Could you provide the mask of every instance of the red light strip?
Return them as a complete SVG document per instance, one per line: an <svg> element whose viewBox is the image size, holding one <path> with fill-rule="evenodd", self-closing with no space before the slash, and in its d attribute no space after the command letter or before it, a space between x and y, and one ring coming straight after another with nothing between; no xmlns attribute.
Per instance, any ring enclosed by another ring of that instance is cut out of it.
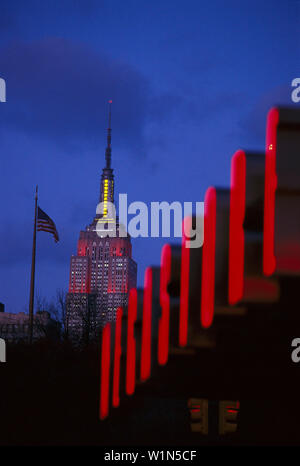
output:
<svg viewBox="0 0 300 466"><path fill-rule="evenodd" d="M168 362L169 344L169 332L170 310L170 299L167 288L170 280L171 272L171 246L167 244L163 246L161 256L161 265L160 288L160 304L162 312L161 317L159 321L158 338L158 362L160 365L164 365Z"/></svg>
<svg viewBox="0 0 300 466"><path fill-rule="evenodd" d="M226 409L228 413L230 413L235 414L239 412L240 406L240 402L238 401L234 404L237 406L233 407L235 406L227 406Z"/></svg>
<svg viewBox="0 0 300 466"><path fill-rule="evenodd" d="M180 304L179 327L179 346L183 347L186 346L188 337L188 319L189 297L189 285L190 263L190 248L186 247L186 243L189 238L188 237L185 231L191 232L192 226L192 217L188 217L183 220L182 225L182 238L181 261L180 291Z"/></svg>
<svg viewBox="0 0 300 466"><path fill-rule="evenodd" d="M230 305L233 305L242 299L243 295L244 281L244 232L243 225L245 214L246 188L246 157L244 151L240 150L234 154L232 159L231 170L230 210L229 227L229 265L228 288L228 301Z"/></svg>
<svg viewBox="0 0 300 466"><path fill-rule="evenodd" d="M151 267L148 267L145 272L144 284L143 305L142 335L141 354L141 380L144 381L150 377L151 371L151 331L152 309L152 292L153 282L152 271Z"/></svg>
<svg viewBox="0 0 300 466"><path fill-rule="evenodd" d="M108 415L109 409L109 389L110 367L110 346L111 332L111 328L109 323L107 323L103 330L102 338L101 359L101 375L100 398L100 418L101 420L105 419Z"/></svg>
<svg viewBox="0 0 300 466"><path fill-rule="evenodd" d="M266 143L265 175L265 185L264 208L264 224L263 247L263 271L264 275L269 276L275 272L276 264L276 260L274 252L275 238L275 194L277 186L276 161L277 128L279 121L279 112L277 108L274 108L269 111L267 120Z"/></svg>
<svg viewBox="0 0 300 466"><path fill-rule="evenodd" d="M194 413L200 412L201 408L200 410L201 406L199 405L192 405L190 409L190 412L196 412Z"/></svg>
<svg viewBox="0 0 300 466"><path fill-rule="evenodd" d="M202 260L202 271L201 294L201 309L200 318L202 327L207 328L211 326L213 320L214 310L215 280L215 253L216 231L216 192L215 188L211 187L206 191L204 209L204 238Z"/></svg>
<svg viewBox="0 0 300 466"><path fill-rule="evenodd" d="M237 401L233 404L235 404L235 406L226 406L226 409L228 413L230 413L235 414L239 412L240 408L240 403L241 402Z"/></svg>
<svg viewBox="0 0 300 466"><path fill-rule="evenodd" d="M115 327L115 337L114 360L113 384L112 403L113 407L118 407L120 403L119 388L120 390L120 363L122 351L121 345L121 341L122 319L123 311L120 306L117 310L117 315Z"/></svg>
<svg viewBox="0 0 300 466"><path fill-rule="evenodd" d="M134 324L136 320L137 316L137 292L136 288L132 288L129 293L128 317L127 338L127 348L126 371L126 393L131 396L135 390L136 366L136 344L134 334Z"/></svg>

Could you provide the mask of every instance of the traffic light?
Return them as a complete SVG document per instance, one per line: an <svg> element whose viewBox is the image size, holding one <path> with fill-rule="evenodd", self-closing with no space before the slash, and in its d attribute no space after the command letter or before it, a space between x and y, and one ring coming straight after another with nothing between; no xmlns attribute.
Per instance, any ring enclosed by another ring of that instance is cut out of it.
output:
<svg viewBox="0 0 300 466"><path fill-rule="evenodd" d="M239 401L233 401L223 400L219 402L219 435L223 435L233 433L237 431L237 427L238 415L240 407Z"/></svg>
<svg viewBox="0 0 300 466"><path fill-rule="evenodd" d="M208 435L208 400L204 399L190 398L188 401L188 406L190 413L190 426L192 432L198 432L204 435Z"/></svg>

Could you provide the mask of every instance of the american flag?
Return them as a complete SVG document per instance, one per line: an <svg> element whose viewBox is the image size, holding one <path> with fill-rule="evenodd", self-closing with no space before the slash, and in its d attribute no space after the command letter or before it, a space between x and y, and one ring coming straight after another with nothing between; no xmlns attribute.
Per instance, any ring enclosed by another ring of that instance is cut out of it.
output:
<svg viewBox="0 0 300 466"><path fill-rule="evenodd" d="M44 231L53 234L55 242L59 242L59 238L57 230L55 224L51 218L39 207L38 206L37 221L37 231Z"/></svg>

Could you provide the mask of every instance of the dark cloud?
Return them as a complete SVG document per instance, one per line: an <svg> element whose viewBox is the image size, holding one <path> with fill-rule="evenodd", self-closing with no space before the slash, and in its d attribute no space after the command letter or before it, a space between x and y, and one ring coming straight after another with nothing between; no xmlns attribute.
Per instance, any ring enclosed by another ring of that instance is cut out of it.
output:
<svg viewBox="0 0 300 466"><path fill-rule="evenodd" d="M106 127L107 103L109 99L113 99L113 128L120 142L133 147L140 143L143 136L143 127L146 117L150 89L146 79L128 64L114 61L81 43L75 43L64 39L53 38L32 42L13 42L0 50L0 70L7 83L7 102L0 116L2 132L9 126L32 134L36 137L47 137L61 144L74 148L82 141L92 144L99 140L99 134Z"/></svg>
<svg viewBox="0 0 300 466"><path fill-rule="evenodd" d="M147 79L133 67L124 62L114 60L82 43L59 38L50 38L42 40L26 42L22 41L14 41L0 49L0 64L1 76L7 80L7 103L2 107L0 116L1 130L11 129L21 131L36 139L46 137L64 150L81 153L83 145L86 150L97 147L103 142L107 120L108 100L113 99L113 136L117 135L119 147L130 147L132 152L141 154L145 153L144 129L147 122L154 120L159 121L166 120L174 110L185 106L184 99L171 93L167 93L158 96L153 93Z"/></svg>

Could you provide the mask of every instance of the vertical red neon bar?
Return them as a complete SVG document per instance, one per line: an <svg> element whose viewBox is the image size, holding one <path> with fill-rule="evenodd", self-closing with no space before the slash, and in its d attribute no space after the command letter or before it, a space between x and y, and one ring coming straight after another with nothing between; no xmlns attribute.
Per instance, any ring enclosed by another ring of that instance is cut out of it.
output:
<svg viewBox="0 0 300 466"><path fill-rule="evenodd" d="M279 113L278 109L274 108L269 111L267 120L266 143L265 175L265 186L264 209L264 224L263 247L263 271L264 275L269 276L275 272L276 264L276 260L274 252L275 240L275 194L277 186L276 161L277 128L279 121Z"/></svg>
<svg viewBox="0 0 300 466"><path fill-rule="evenodd" d="M151 373L151 336L152 304L152 290L153 282L152 271L151 267L148 267L145 272L144 286L143 305L142 335L141 356L141 366L140 371L141 380L144 381L150 377Z"/></svg>
<svg viewBox="0 0 300 466"><path fill-rule="evenodd" d="M215 188L211 187L206 191L204 209L204 238L202 260L202 272L201 295L201 311L200 315L201 325L205 328L210 327L213 321L214 309L215 281L215 253L216 231L216 192Z"/></svg>
<svg viewBox="0 0 300 466"><path fill-rule="evenodd" d="M127 336L127 348L126 371L126 393L131 396L135 390L136 366L136 344L134 334L134 326L137 316L137 292L136 288L132 288L129 293L128 319Z"/></svg>
<svg viewBox="0 0 300 466"><path fill-rule="evenodd" d="M163 246L161 256L161 263L160 286L160 295L161 317L159 321L158 338L158 362L160 365L164 365L168 362L169 344L170 303L170 299L167 288L170 280L171 272L171 246L167 244Z"/></svg>
<svg viewBox="0 0 300 466"><path fill-rule="evenodd" d="M117 310L117 315L115 327L115 335L114 358L114 365L113 382L113 386L112 403L113 407L118 407L120 403L119 388L120 390L120 363L122 351L121 346L121 341L122 319L123 311L120 306Z"/></svg>
<svg viewBox="0 0 300 466"><path fill-rule="evenodd" d="M109 389L110 367L110 352L111 328L109 323L107 323L103 330L102 338L101 359L101 371L100 402L100 418L101 420L105 419L108 415L109 409Z"/></svg>
<svg viewBox="0 0 300 466"><path fill-rule="evenodd" d="M231 179L230 202L229 235L229 264L228 287L228 301L230 305L233 305L242 299L243 295L244 281L244 232L243 225L245 213L246 187L246 158L245 154L241 149L233 155L231 166Z"/></svg>
<svg viewBox="0 0 300 466"><path fill-rule="evenodd" d="M186 247L188 236L186 232L191 232L192 226L192 217L188 217L183 220L182 225L182 239L181 260L180 283L180 305L179 328L179 346L183 347L186 346L188 337L188 319L189 297L190 254L190 248Z"/></svg>

